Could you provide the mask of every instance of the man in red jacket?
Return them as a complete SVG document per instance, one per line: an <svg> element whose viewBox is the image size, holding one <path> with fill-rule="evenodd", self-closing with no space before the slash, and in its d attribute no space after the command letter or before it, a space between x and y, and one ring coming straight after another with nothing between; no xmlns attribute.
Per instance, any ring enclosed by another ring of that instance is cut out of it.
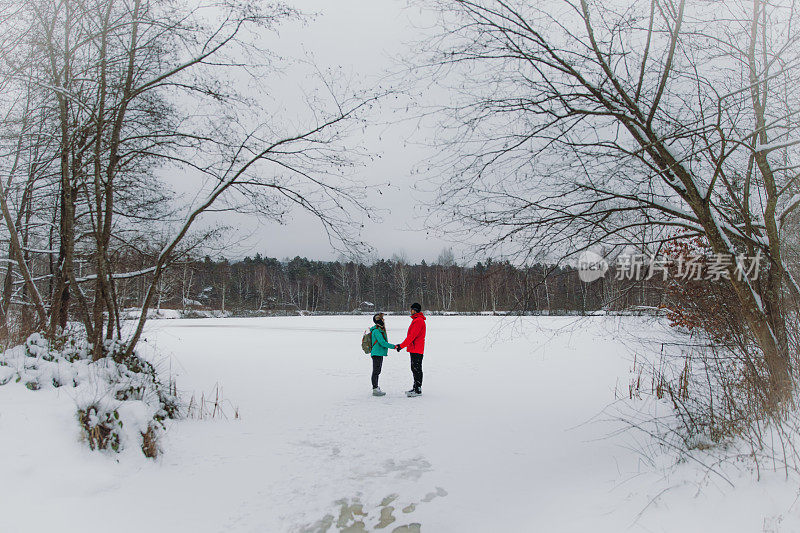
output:
<svg viewBox="0 0 800 533"><path fill-rule="evenodd" d="M414 383L412 389L406 392L407 397L414 397L422 394L421 389L423 375L422 364L424 350L426 330L425 317L421 312L421 305L418 303L413 303L410 308L412 321L409 327L406 339L402 343L395 345L398 352L403 348L407 347L411 360L411 367Z"/></svg>

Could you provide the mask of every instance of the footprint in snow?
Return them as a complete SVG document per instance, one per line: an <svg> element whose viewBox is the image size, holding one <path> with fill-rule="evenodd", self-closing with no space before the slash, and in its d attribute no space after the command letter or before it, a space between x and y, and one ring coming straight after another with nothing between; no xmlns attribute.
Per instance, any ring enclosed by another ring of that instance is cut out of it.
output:
<svg viewBox="0 0 800 533"><path fill-rule="evenodd" d="M377 506L370 510L365 510L364 504L357 498L337 500L334 504L339 507L338 520L331 514L327 514L321 519L300 529L300 533L326 533L334 525L333 531L343 533L367 533L367 522L373 523L372 528L376 530L383 530L394 524L398 520L394 515L396 508L393 504L398 500L399 494L393 493L383 498ZM436 492L430 492L418 503L412 502L401 509L404 514L409 514L415 511L420 503L428 503L437 498L447 496L447 491L441 487L436 487ZM421 533L421 523L413 522L408 524L400 525L391 530L392 533Z"/></svg>
<svg viewBox="0 0 800 533"><path fill-rule="evenodd" d="M443 497L448 495L447 491L441 487L437 487L435 492L431 492L426 495L422 500L424 502L429 502L433 501L437 497Z"/></svg>

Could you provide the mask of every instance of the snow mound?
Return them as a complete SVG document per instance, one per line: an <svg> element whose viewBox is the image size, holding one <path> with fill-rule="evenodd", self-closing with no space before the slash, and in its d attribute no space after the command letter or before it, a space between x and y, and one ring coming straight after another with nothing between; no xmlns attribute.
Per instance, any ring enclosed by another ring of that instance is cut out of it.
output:
<svg viewBox="0 0 800 533"><path fill-rule="evenodd" d="M62 389L68 390L68 394L60 394L59 399L75 402L76 420L82 429L83 437L91 449L110 450L114 452L140 450L147 455L155 455L152 440L164 427L164 420L179 417L180 405L177 394L159 381L154 367L136 354L125 357L123 344L109 340L105 346L109 356L96 361L91 361L91 351L86 342L68 336L51 341L35 332L23 344L0 353L0 386L19 387L21 393L27 393L23 388L43 394Z"/></svg>

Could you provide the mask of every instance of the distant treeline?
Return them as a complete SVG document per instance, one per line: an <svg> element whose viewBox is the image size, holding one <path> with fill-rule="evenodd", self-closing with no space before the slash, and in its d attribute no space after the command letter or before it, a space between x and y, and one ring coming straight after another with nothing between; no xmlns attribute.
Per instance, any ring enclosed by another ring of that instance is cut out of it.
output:
<svg viewBox="0 0 800 533"><path fill-rule="evenodd" d="M160 283L155 307L185 309L210 309L235 312L240 310L334 312L371 311L405 311L415 300L428 310L446 312L520 312L581 313L604 309L623 309L632 306L660 304L662 291L659 287L636 285L615 280L612 275L588 284L581 281L575 268L541 264L521 268L510 263L489 260L470 266L462 266L449 262L409 264L401 260L380 260L369 265L346 261L314 261L299 257L283 261L258 255L236 262L207 258L173 264ZM117 289L127 307L137 307L141 301L147 282L148 275L117 281Z"/></svg>

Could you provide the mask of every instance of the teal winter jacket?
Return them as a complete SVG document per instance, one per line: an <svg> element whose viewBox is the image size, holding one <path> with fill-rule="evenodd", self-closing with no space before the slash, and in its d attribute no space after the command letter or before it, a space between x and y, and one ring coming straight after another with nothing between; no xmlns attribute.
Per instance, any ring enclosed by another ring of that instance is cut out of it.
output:
<svg viewBox="0 0 800 533"><path fill-rule="evenodd" d="M396 345L388 343L388 342L384 335L385 335L384 331L374 325L370 330L372 335L371 337L373 346L371 352L371 356L387 356L388 352L388 349L394 349Z"/></svg>

